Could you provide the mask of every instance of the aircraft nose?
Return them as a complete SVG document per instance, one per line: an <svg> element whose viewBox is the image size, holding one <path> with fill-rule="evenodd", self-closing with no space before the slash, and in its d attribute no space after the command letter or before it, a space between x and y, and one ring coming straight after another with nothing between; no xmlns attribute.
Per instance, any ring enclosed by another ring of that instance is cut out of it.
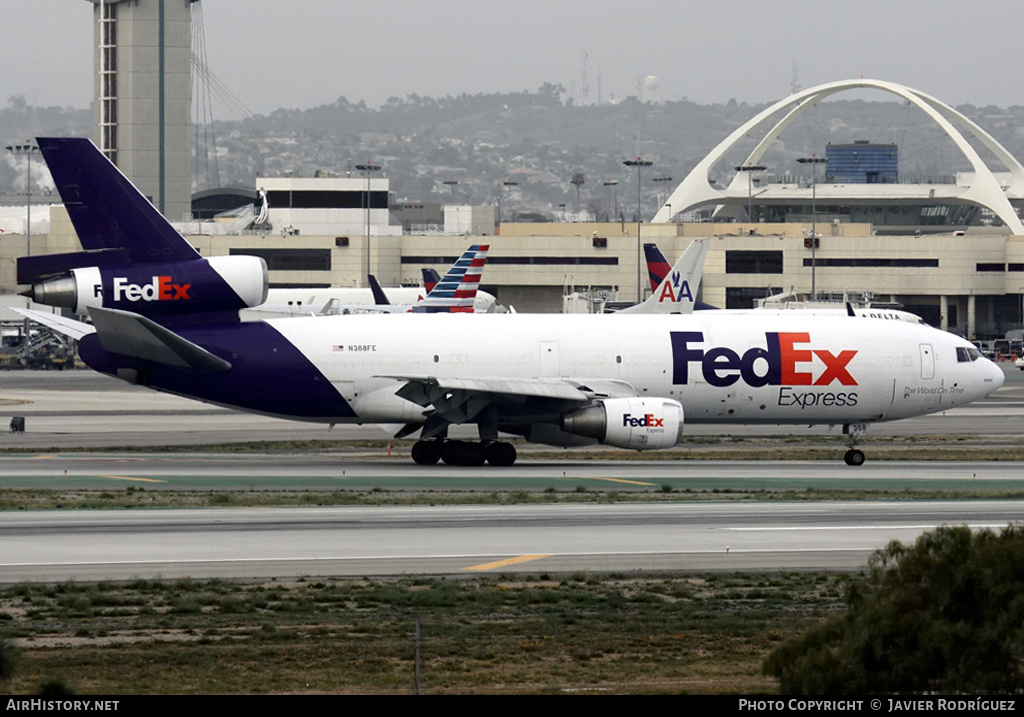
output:
<svg viewBox="0 0 1024 717"><path fill-rule="evenodd" d="M1001 367L993 362L989 361L991 369L990 372L992 375L992 386L989 392L992 392L1002 387L1005 381L1005 374Z"/></svg>

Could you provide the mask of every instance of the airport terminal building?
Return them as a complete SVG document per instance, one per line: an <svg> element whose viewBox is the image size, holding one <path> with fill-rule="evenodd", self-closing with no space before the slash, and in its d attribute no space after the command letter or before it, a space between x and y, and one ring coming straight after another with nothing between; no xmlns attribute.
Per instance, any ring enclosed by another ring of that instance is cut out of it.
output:
<svg viewBox="0 0 1024 717"><path fill-rule="evenodd" d="M646 267L638 269L639 243L654 242L671 261L682 253L694 237L712 236L700 292L701 301L724 308L748 308L767 295L790 291L809 292L813 276L819 297L860 298L901 305L935 325L969 337L994 338L1021 327L1024 289L1024 237L989 230L901 236L878 235L869 224L838 223L825 226L815 252L808 244L809 223L644 223L638 240L635 225L614 223L571 223L501 224L499 234L371 234L368 254L365 234L251 232L224 235L201 233L186 236L204 256L251 253L267 259L272 287L362 286L367 264L383 285L417 285L422 267L444 270L473 242L491 245L481 287L518 312L556 312L562 310L564 294L591 288L625 301L635 299L640 274L645 297L649 292ZM62 208L54 207L48 234L32 236L32 254L79 251L77 238ZM14 258L24 251L24 236L5 235L5 260L0 267L0 286L7 291L24 290L15 284Z"/></svg>
<svg viewBox="0 0 1024 717"><path fill-rule="evenodd" d="M373 273L383 285L419 285L422 268L447 269L471 243L491 245L481 287L518 312L563 311L563 296L591 291L605 298L632 301L650 292L646 267L641 265L642 243L655 242L671 262L697 237L711 237L699 299L722 308L748 308L769 294L817 292L817 299L860 299L900 305L934 325L973 338L998 338L1024 325L1024 228L1016 212L1024 203L1024 167L982 129L941 102L909 88L881 81L855 80L806 89L761 113L716 146L678 186L649 223L496 223L494 207L408 207L391 200L386 178L372 176L259 178L245 197L268 205L254 208L252 222L195 221L180 225L181 231L204 256L253 253L266 259L272 287L366 286L366 273ZM889 92L918 105L958 144L974 171L957 183L909 184L900 182L896 146L859 143L828 147L813 180L765 181L754 192L752 175L765 149L805 106L836 92L865 86ZM31 254L79 252L78 240L63 208L53 206L48 231L31 235ZM761 124L770 128L726 185L709 182L709 168ZM30 250L23 230L6 232L0 250L0 291L17 293L15 260ZM961 135L956 125L967 128L1005 167L998 178ZM206 192L195 199L207 202L215 199ZM32 218L45 212L37 205Z"/></svg>

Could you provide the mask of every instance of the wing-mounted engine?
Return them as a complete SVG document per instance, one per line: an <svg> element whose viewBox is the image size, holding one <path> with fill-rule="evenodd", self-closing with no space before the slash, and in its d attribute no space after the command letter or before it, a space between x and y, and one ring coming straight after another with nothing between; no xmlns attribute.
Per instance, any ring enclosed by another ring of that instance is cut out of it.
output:
<svg viewBox="0 0 1024 717"><path fill-rule="evenodd" d="M158 319L177 314L194 314L212 312L236 312L241 309L257 306L265 302L268 288L267 264L259 257L238 255L203 258L179 262L121 264L73 268L65 275L44 279L34 283L29 294L35 302L65 308L84 315L89 308L119 309Z"/></svg>
<svg viewBox="0 0 1024 717"><path fill-rule="evenodd" d="M592 438L602 443L632 450L653 450L673 447L681 440L684 422L683 406L672 399L628 397L606 399L562 417L562 430L570 434Z"/></svg>

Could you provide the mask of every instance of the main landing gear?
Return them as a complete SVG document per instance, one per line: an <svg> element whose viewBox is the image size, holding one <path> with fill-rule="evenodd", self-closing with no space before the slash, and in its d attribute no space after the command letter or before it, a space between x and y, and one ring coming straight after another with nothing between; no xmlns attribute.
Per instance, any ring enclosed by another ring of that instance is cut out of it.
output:
<svg viewBox="0 0 1024 717"><path fill-rule="evenodd" d="M849 436L848 449L844 456L844 460L847 465L855 467L863 465L866 459L864 452L856 447L856 436L860 433L866 432L867 428L866 424L847 424L843 426L843 432Z"/></svg>
<svg viewBox="0 0 1024 717"><path fill-rule="evenodd" d="M419 440L413 445L411 454L415 463L422 465L434 465L440 460L448 465L477 466L487 463L492 466L512 466L517 456L515 448L512 444L499 441L480 442L440 439Z"/></svg>

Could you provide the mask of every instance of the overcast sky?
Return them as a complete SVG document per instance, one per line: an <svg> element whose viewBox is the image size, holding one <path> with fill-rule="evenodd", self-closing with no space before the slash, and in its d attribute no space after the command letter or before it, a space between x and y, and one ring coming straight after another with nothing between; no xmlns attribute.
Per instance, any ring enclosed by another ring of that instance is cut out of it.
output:
<svg viewBox="0 0 1024 717"><path fill-rule="evenodd" d="M767 102L789 95L795 67L801 87L863 76L903 83L953 105L1024 105L1024 17L1020 0L730 0L389 0L201 0L209 68L250 111L261 115L280 107L306 108L334 102L340 96L378 106L392 96L535 90L544 82L560 83L577 97L586 64L590 102L635 95L639 77L654 75L663 100ZM0 102L21 94L32 104L88 107L92 93L92 3L85 0L2 0L4 34L0 46ZM875 92L870 99L889 99Z"/></svg>

